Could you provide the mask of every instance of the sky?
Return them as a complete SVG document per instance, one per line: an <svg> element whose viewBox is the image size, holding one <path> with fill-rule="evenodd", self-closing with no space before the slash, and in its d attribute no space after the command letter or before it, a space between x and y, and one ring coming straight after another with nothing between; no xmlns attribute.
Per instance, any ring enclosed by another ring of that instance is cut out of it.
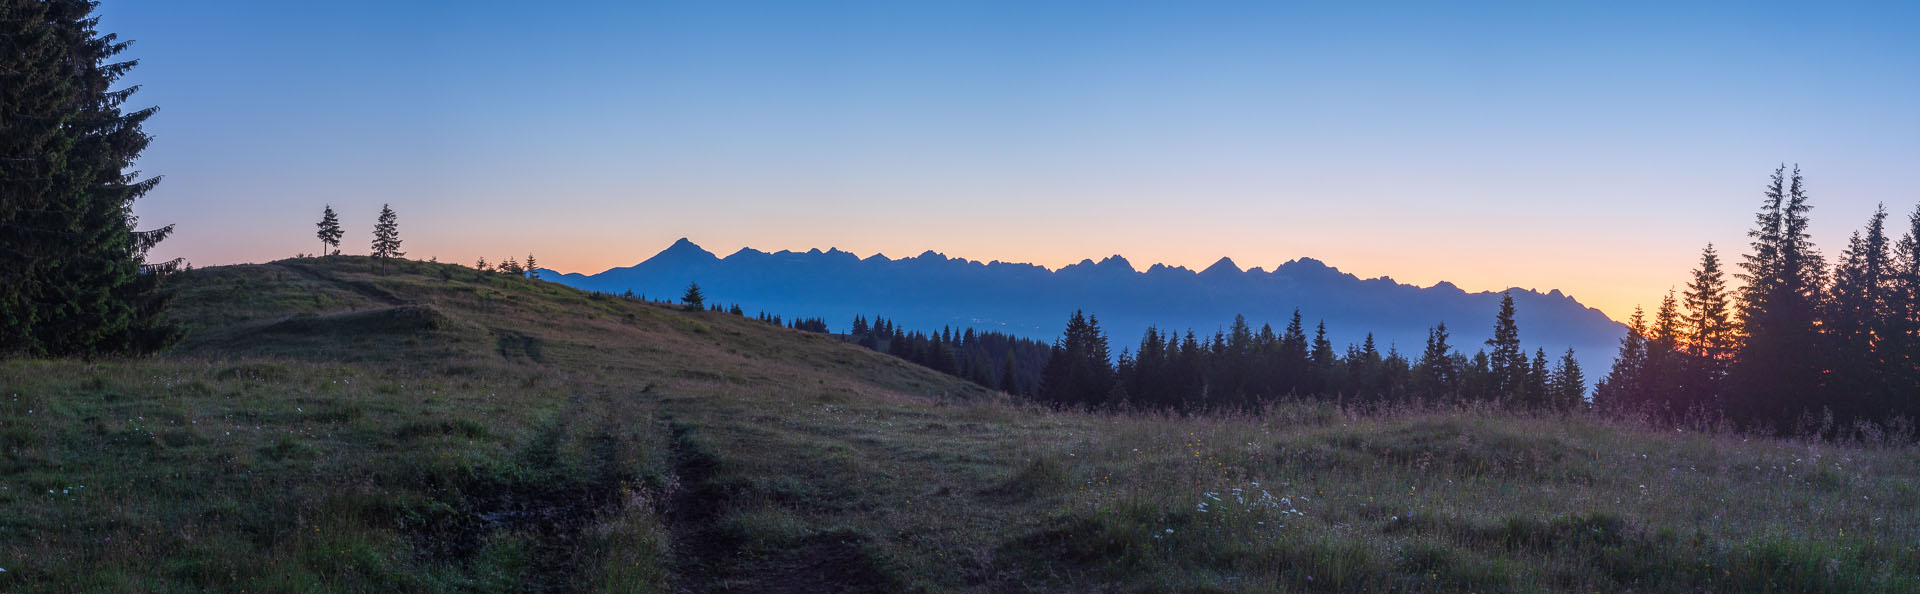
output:
<svg viewBox="0 0 1920 594"><path fill-rule="evenodd" d="M1250 268L1311 256L1355 274L1427 286L1445 279L1468 290L1559 289L1619 319L1683 283L1708 241L1737 262L1769 172L1783 162L1803 167L1813 201L1814 238L1832 258L1882 201L1902 224L1920 195L1920 3L880 2L876 3L379 1L102 0L102 29L133 41L135 104L159 106L139 169L165 180L134 208L144 226L178 225L152 256L208 265L267 261L320 250L313 225L328 204L344 218L346 253L365 253L381 205L396 209L408 257L467 263L536 254L542 267L588 273L638 262L685 236L715 252L822 248L901 257L932 249L956 257L1062 265L1121 253L1141 269L1157 262L1199 269L1224 256Z"/></svg>

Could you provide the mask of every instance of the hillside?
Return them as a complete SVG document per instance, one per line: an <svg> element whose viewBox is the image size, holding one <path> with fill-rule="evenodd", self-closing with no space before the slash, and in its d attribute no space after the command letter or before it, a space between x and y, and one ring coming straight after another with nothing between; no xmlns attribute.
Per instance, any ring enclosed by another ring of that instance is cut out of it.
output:
<svg viewBox="0 0 1920 594"><path fill-rule="evenodd" d="M1281 404L1259 415L1198 418L1040 410L837 340L714 312L690 312L448 265L339 257L193 270L174 279L182 292L172 313L192 334L167 356L141 361L8 361L0 370L0 591L313 592L1002 592L1535 591L1920 592L1920 450L1874 444L1841 445L1640 428L1581 416L1516 418L1489 411L1398 412L1361 416L1319 404Z"/></svg>
<svg viewBox="0 0 1920 594"><path fill-rule="evenodd" d="M1423 288L1384 278L1363 279L1311 258L1295 259L1270 269L1244 269L1225 257L1202 271L1156 264L1140 271L1120 255L1052 270L1031 264L971 261L930 251L898 260L879 254L863 259L842 250L768 253L747 248L721 258L684 238L643 262L590 275L547 272L543 277L578 288L614 293L633 292L655 298L677 298L690 282L698 282L713 299L773 314L823 317L841 332L858 315L888 317L909 330L937 331L946 326L998 331L1047 342L1056 338L1070 313L1081 309L1097 316L1113 341L1116 356L1122 346L1136 346L1149 325L1210 335L1243 314L1255 329L1266 323L1281 331L1297 307L1311 330L1316 321L1324 321L1337 350L1372 333L1383 350L1394 345L1403 353L1417 356L1433 325L1447 323L1456 346L1469 356L1489 337L1501 296L1500 292L1467 292L1447 282ZM1543 292L1514 288L1519 323L1528 353L1539 347L1556 356L1571 346L1588 370L1607 370L1626 327L1557 290Z"/></svg>

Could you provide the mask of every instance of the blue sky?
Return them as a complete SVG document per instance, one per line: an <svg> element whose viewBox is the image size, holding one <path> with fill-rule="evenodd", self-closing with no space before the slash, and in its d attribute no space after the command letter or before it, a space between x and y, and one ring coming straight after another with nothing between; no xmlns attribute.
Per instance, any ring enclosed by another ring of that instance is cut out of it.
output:
<svg viewBox="0 0 1920 594"><path fill-rule="evenodd" d="M395 205L410 255L465 262L536 252L547 267L588 272L633 263L685 235L714 251L827 247L900 256L933 249L957 256L1061 264L1118 253L1136 261L1202 267L1223 255L1256 267L1311 255L1358 274L1426 284L1448 279L1468 289L1560 288L1618 317L1681 281L1706 241L1737 255L1767 174L1778 162L1800 162L1816 199L1816 238L1831 255L1880 201L1904 218L1920 197L1920 9L1914 3L1443 3L683 3L572 2L558 8L519 2L105 2L102 27L135 41L137 104L160 106L142 168L168 179L136 209L148 224L179 223L179 234L156 251L204 265L269 260L315 250L311 223L329 202L347 219L349 252L360 251L381 203Z"/></svg>

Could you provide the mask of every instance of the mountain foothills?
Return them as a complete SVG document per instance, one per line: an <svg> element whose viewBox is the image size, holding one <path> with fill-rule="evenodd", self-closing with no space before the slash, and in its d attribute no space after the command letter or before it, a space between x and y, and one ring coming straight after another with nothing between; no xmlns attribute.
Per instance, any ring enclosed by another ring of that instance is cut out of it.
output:
<svg viewBox="0 0 1920 594"><path fill-rule="evenodd" d="M1322 400L1274 400L1259 407L1191 416L1041 407L831 336L728 313L581 291L516 275L392 258L334 256L181 271L168 279L178 296L164 320L187 334L160 357L98 360L14 358L0 362L0 591L14 592L1414 592L1920 592L1920 463L1904 434L1840 440L1788 439L1652 426L1584 411L1519 410L1474 404L1353 408Z"/></svg>
<svg viewBox="0 0 1920 594"><path fill-rule="evenodd" d="M863 259L840 250L768 253L746 248L722 258L683 238L660 253L636 265L589 275L543 271L540 277L587 290L671 298L696 281L712 300L739 304L748 310L825 317L841 332L858 316L883 316L908 329L970 328L1047 341L1058 338L1071 313L1082 310L1093 316L1118 345L1130 345L1151 326L1163 333L1193 330L1208 338L1242 314L1255 331L1265 324L1278 332L1299 309L1309 329L1323 321L1336 350L1363 343L1369 333L1382 352L1396 348L1411 359L1426 342L1431 328L1444 323L1467 352L1491 336L1503 293L1468 293L1447 282L1423 289L1384 278L1362 279L1307 257L1267 269L1244 270L1226 258L1201 271L1157 264L1141 272L1121 256L1069 265L1056 271L1032 264L971 261L931 252L896 260L878 254ZM1516 319L1529 354L1539 347L1556 356L1573 347L1585 369L1606 370L1625 327L1557 290L1544 293L1514 288Z"/></svg>

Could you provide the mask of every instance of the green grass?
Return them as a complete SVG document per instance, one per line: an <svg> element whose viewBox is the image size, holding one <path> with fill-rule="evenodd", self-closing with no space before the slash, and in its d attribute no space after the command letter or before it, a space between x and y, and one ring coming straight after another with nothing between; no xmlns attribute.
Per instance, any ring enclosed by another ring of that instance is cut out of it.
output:
<svg viewBox="0 0 1920 594"><path fill-rule="evenodd" d="M11 361L0 369L0 591L458 592L1039 591L1129 592L1450 591L1495 592L1920 592L1920 450L1663 431L1578 415L1517 417L1483 410L1412 410L1361 415L1318 403L1282 403L1258 414L1212 417L1058 412L1027 406L857 347L724 314L681 311L445 265L332 257L198 270L182 275L176 316L193 334L165 357L131 361Z"/></svg>

